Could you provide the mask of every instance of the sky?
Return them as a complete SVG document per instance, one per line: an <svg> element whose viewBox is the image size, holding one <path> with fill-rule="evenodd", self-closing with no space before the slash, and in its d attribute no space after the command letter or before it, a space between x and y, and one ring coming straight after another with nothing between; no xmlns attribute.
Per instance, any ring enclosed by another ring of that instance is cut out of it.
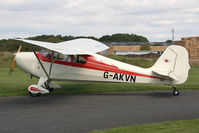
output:
<svg viewBox="0 0 199 133"><path fill-rule="evenodd" d="M89 36L93 36L100 37L104 35L109 35L117 33L126 33L146 36L150 41L165 41L172 38L171 29L175 28L175 40L178 40L183 37L194 36L199 36L199 0L42 0L1 0L0 5L0 39L5 39L9 38L22 37L20 38L45 34L46 35L60 35Z"/></svg>

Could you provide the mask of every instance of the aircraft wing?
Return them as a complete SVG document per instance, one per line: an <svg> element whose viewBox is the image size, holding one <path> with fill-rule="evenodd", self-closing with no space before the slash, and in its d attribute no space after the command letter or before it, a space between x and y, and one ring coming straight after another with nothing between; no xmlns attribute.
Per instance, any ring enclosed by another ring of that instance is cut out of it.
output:
<svg viewBox="0 0 199 133"><path fill-rule="evenodd" d="M45 48L62 54L69 55L77 55L75 54L83 55L88 54L88 55L103 51L109 48L109 47L102 43L91 39L87 39L81 38L80 39L76 39L69 41L62 42L58 43L53 43L38 41L29 40L25 39L15 39L18 40L31 44Z"/></svg>

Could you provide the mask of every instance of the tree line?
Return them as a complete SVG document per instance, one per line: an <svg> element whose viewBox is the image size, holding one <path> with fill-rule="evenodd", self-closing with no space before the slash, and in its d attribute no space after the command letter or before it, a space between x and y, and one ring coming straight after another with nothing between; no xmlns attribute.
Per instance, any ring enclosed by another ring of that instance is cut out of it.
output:
<svg viewBox="0 0 199 133"><path fill-rule="evenodd" d="M107 35L103 36L99 38L97 38L93 36L69 36L55 35L43 35L32 37L27 38L27 39L41 41L57 43L60 42L67 41L80 38L88 38L96 40L102 42L148 42L148 39L145 37L139 35L133 34L127 34L117 33L119 34ZM35 48L38 50L39 50L39 48L35 46L30 45L32 46L25 44L27 43L16 41L17 40L7 39L2 39L4 40L0 40L0 51L10 51L12 52L17 50L20 44L21 46L22 44L22 51L31 51L33 46Z"/></svg>

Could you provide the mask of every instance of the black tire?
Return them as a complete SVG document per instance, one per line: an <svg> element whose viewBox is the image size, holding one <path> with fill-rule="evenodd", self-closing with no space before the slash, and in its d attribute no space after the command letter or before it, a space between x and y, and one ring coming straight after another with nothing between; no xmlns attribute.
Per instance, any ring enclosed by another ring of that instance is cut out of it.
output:
<svg viewBox="0 0 199 133"><path fill-rule="evenodd" d="M40 93L38 93L34 94L29 91L30 96L33 97L38 97L42 94Z"/></svg>
<svg viewBox="0 0 199 133"><path fill-rule="evenodd" d="M54 88L48 88L49 92L53 92Z"/></svg>
<svg viewBox="0 0 199 133"><path fill-rule="evenodd" d="M178 96L180 94L179 90L174 90L173 93L174 96Z"/></svg>

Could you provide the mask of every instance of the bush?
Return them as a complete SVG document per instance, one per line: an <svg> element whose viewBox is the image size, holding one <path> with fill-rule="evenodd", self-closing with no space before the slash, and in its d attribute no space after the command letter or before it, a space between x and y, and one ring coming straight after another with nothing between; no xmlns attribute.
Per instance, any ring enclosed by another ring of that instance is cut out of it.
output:
<svg viewBox="0 0 199 133"><path fill-rule="evenodd" d="M140 50L150 50L151 49L149 44L143 44L142 46L141 44Z"/></svg>

